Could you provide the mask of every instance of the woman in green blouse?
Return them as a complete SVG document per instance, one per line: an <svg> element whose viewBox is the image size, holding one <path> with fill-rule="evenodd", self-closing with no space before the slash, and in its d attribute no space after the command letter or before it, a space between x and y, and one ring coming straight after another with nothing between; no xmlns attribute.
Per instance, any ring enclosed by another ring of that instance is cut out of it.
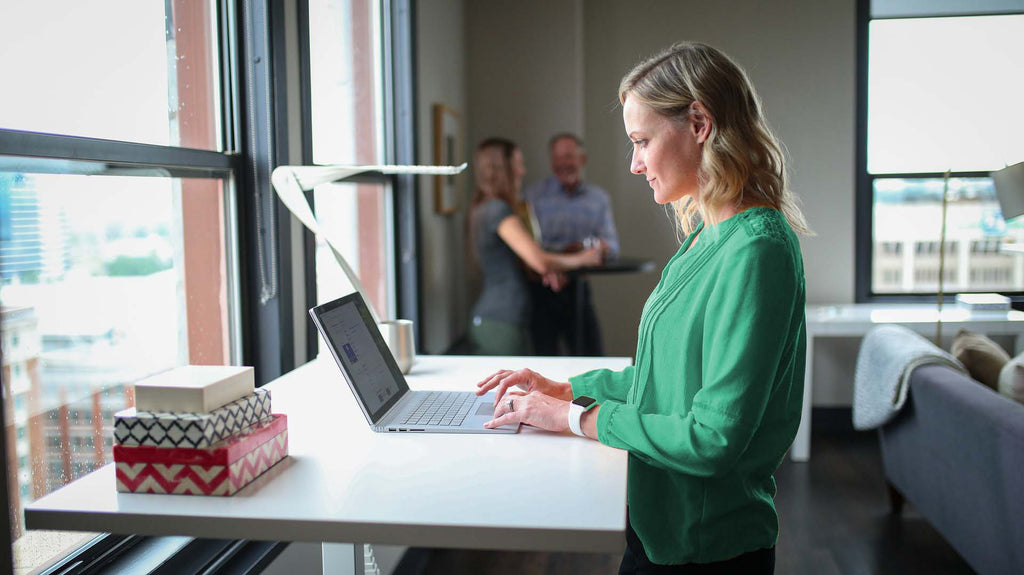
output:
<svg viewBox="0 0 1024 575"><path fill-rule="evenodd" d="M724 54L704 44L680 43L639 64L622 79L619 91L625 130L634 147L630 171L646 177L658 205L672 203L684 240L646 303L640 322L635 365L618 372L598 369L558 383L529 370L501 371L478 383L479 393L496 390L495 417L489 426L520 422L554 431L568 430L629 452L627 546L619 573L773 573L778 529L773 474L794 439L800 418L805 355L805 288L803 264L796 233L811 234L787 184L782 149L763 118L760 102L745 73Z"/></svg>

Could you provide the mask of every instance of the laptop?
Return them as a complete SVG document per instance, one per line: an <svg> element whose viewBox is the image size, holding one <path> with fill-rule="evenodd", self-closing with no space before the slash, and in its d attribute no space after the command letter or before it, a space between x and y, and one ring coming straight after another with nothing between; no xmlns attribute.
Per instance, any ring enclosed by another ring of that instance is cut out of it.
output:
<svg viewBox="0 0 1024 575"><path fill-rule="evenodd" d="M487 429L482 426L493 418L494 393L477 396L471 391L411 391L402 373L373 320L361 295L356 292L308 310L312 319L334 357L371 428L377 432L488 433L516 433L520 424Z"/></svg>

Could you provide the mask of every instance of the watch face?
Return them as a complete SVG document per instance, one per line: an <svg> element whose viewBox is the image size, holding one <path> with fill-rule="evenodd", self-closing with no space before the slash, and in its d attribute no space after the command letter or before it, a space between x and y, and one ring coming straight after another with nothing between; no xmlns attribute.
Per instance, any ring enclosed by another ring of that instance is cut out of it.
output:
<svg viewBox="0 0 1024 575"><path fill-rule="evenodd" d="M596 403L596 399L590 397L584 396L580 396L572 401L572 403L581 407L585 410L589 409L592 405Z"/></svg>

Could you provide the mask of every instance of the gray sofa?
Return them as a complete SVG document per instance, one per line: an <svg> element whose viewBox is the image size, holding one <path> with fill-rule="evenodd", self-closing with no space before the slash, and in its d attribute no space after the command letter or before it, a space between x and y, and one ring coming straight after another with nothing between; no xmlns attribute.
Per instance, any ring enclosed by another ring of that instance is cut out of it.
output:
<svg viewBox="0 0 1024 575"><path fill-rule="evenodd" d="M982 575L1024 574L1024 406L995 392L961 373L944 365L924 365L914 370L910 379L909 399L899 415L879 429L882 457L894 513L899 513L905 497L938 530L972 567Z"/></svg>

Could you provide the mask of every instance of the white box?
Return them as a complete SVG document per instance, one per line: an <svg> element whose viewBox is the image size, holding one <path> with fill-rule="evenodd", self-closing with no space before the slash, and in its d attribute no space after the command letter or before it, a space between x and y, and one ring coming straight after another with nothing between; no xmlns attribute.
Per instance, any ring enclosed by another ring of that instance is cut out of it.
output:
<svg viewBox="0 0 1024 575"><path fill-rule="evenodd" d="M254 368L245 366L200 366L190 365L173 369L143 380L135 384L135 405L137 410L141 411L207 413L238 399L254 393Z"/></svg>
<svg viewBox="0 0 1024 575"><path fill-rule="evenodd" d="M965 294L957 294L956 301L960 307L977 311L1007 311L1011 309L1011 302L1010 298L994 293L969 293Z"/></svg>

